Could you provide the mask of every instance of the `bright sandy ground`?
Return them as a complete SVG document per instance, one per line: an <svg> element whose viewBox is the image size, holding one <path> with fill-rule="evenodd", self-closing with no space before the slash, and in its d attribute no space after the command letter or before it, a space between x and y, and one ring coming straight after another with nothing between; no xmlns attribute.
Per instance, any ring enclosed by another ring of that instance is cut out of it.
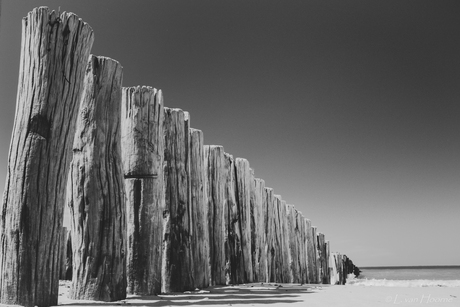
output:
<svg viewBox="0 0 460 307"><path fill-rule="evenodd" d="M341 306L354 307L359 306L374 307L383 306L387 307L396 306L433 306L456 307L460 306L460 287L403 287L361 286L346 285L342 286L330 286L279 284L250 284L238 286L213 287L205 290L179 294L143 297L131 296L124 300L116 302L108 303L85 301L73 301L67 298L68 285L63 284L60 288L59 305L72 306L176 306L204 306L211 307L237 306L244 307L269 305L275 307L288 306Z"/></svg>

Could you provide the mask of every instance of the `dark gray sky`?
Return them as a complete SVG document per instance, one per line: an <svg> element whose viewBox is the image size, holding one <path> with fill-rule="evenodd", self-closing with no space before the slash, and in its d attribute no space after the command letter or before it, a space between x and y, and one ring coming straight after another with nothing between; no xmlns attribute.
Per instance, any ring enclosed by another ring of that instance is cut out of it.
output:
<svg viewBox="0 0 460 307"><path fill-rule="evenodd" d="M149 85L163 89L166 107L178 107L190 112L192 127L203 130L206 144L223 145L228 153L248 159L257 177L261 178L290 204L294 204L331 242L332 250L347 254L358 266L381 265L425 265L460 264L460 247L456 240L460 227L460 4L458 0L313 1L53 1L21 1L5 0L2 4L0 35L0 186L4 186L8 149L13 123L19 64L21 18L38 5L74 12L93 27L96 36L92 53L117 59L124 66L124 86Z"/></svg>

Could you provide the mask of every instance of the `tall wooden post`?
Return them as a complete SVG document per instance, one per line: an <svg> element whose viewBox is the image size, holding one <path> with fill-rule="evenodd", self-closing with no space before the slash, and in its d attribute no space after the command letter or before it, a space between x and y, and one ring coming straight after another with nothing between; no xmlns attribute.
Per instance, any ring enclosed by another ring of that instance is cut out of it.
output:
<svg viewBox="0 0 460 307"><path fill-rule="evenodd" d="M254 178L251 187L251 233L252 251L253 259L252 257L254 272L254 282L265 282L266 280L267 255L265 247L266 242L264 213L263 209L265 184L264 180L258 178Z"/></svg>
<svg viewBox="0 0 460 307"><path fill-rule="evenodd" d="M250 205L250 191L252 179L249 163L246 159L240 158L235 158L235 168L237 187L236 191L240 225L242 240L243 262L245 277L243 282L253 282L252 254L251 249L251 228Z"/></svg>
<svg viewBox="0 0 460 307"><path fill-rule="evenodd" d="M191 232L191 237L192 259L194 270L194 287L204 288L209 286L210 281L209 262L209 238L207 196L205 177L204 155L203 140L203 135L202 131L195 129L190 129L190 186L191 194L190 203L192 219Z"/></svg>
<svg viewBox="0 0 460 307"><path fill-rule="evenodd" d="M308 283L317 283L317 273L316 258L317 260L316 251L316 234L314 234L314 231L312 227L311 222L310 220L305 218L306 230L307 255L307 259L308 265L307 264L308 278Z"/></svg>
<svg viewBox="0 0 460 307"><path fill-rule="evenodd" d="M127 252L127 291L131 294L148 295L159 294L161 290L161 274L163 231L163 216L165 208L165 199L163 167L164 155L164 136L163 132L164 112L162 91L151 87L133 87L123 88L122 95L122 156L124 170L126 197L127 235L128 239Z"/></svg>
<svg viewBox="0 0 460 307"><path fill-rule="evenodd" d="M74 14L64 13L60 16L44 7L33 9L23 21L20 69L15 119L10 147L5 190L3 198L1 223L0 266L0 302L6 304L16 304L28 306L43 306L56 305L58 297L59 251L59 237L63 218L64 198L78 107L85 70L93 39L92 29Z"/></svg>
<svg viewBox="0 0 460 307"><path fill-rule="evenodd" d="M71 217L72 246L73 254L73 277L69 296L74 299L115 301L126 297L126 261L125 257L126 241L125 201L121 155L120 121L121 101L122 67L118 62L108 58L91 56L86 71L84 94L81 100L73 149L73 159L71 164L66 197Z"/></svg>
<svg viewBox="0 0 460 307"><path fill-rule="evenodd" d="M164 124L165 146L164 157L166 166L165 173L165 196L166 208L164 216L167 221L165 224L162 272L162 292L166 293L193 289L194 267L192 263L192 246L191 233L193 224L190 205L190 165L189 114L179 109L164 108L165 115Z"/></svg>
<svg viewBox="0 0 460 307"><path fill-rule="evenodd" d="M227 214L224 218L228 227L224 227L224 231L226 238L225 252L227 272L227 283L237 284L244 283L244 267L243 262L242 239L240 224L241 223L240 219L236 192L237 186L234 161L233 156L227 153L224 153L224 166L225 190L224 213Z"/></svg>

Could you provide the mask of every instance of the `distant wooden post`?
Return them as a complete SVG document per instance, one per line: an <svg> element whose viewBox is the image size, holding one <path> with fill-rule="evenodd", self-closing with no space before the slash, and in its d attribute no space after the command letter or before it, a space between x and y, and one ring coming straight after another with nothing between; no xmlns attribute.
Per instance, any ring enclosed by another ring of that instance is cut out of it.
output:
<svg viewBox="0 0 460 307"><path fill-rule="evenodd" d="M330 256L330 245L329 241L326 241L325 244L326 255L325 256L325 263L326 269L324 283L329 284L331 284L331 273L330 260L329 262Z"/></svg>
<svg viewBox="0 0 460 307"><path fill-rule="evenodd" d="M163 253L162 276L162 292L165 293L194 289L193 285L194 269L192 258L191 233L193 224L190 203L190 181L189 177L190 171L189 114L179 109L164 108L165 115L164 122L165 147L164 156L166 166L165 173L165 195L166 209L164 215L167 221L165 225Z"/></svg>
<svg viewBox="0 0 460 307"><path fill-rule="evenodd" d="M127 245L126 238L125 201L121 155L120 119L121 101L122 68L120 64L110 58L91 56L86 73L84 93L81 101L73 149L73 158L70 169L67 192L67 203L71 217L72 246L73 254L73 277L69 296L74 299L115 301L126 297L126 263L125 254Z"/></svg>
<svg viewBox="0 0 460 307"><path fill-rule="evenodd" d="M203 288L208 287L210 282L209 261L209 234L207 198L207 186L205 182L205 167L203 141L203 135L202 131L195 129L190 129L190 186L191 194L190 203L192 219L191 234L192 261L194 269L194 287Z"/></svg>
<svg viewBox="0 0 460 307"><path fill-rule="evenodd" d="M56 305L58 297L59 257L59 238L63 217L64 199L78 107L85 70L93 39L92 29L74 14L64 13L60 16L44 7L33 9L23 20L22 42L16 112L9 154L6 184L2 205L0 257L0 302L4 304L16 304L30 306L45 306Z"/></svg>
<svg viewBox="0 0 460 307"><path fill-rule="evenodd" d="M237 186L236 193L239 212L239 217L242 239L241 246L242 244L244 273L245 273L244 282L253 282L252 254L251 249L251 233L250 190L252 179L249 163L246 159L240 158L236 158L235 161L236 178Z"/></svg>
<svg viewBox="0 0 460 307"><path fill-rule="evenodd" d="M131 294L148 295L159 294L161 290L161 274L163 231L163 216L165 208L165 199L163 167L164 155L164 136L163 132L164 112L162 91L151 87L143 86L122 88L122 113L121 120L122 158L124 171L126 193L127 241L127 292Z"/></svg>

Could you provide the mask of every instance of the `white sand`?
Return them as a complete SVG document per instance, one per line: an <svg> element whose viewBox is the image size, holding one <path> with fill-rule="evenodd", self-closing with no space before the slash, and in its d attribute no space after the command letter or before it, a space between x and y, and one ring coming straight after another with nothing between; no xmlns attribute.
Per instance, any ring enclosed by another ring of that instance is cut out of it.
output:
<svg viewBox="0 0 460 307"><path fill-rule="evenodd" d="M268 304L273 307L290 306L343 306L352 307L359 306L374 307L383 306L387 307L394 306L434 306L455 307L460 306L460 287L407 287L359 286L352 285L338 286L275 284L249 284L240 286L213 287L205 290L179 294L143 297L130 296L126 300L111 303L69 300L66 296L67 286L61 285L60 290L59 305L74 306L174 306L263 306Z"/></svg>

